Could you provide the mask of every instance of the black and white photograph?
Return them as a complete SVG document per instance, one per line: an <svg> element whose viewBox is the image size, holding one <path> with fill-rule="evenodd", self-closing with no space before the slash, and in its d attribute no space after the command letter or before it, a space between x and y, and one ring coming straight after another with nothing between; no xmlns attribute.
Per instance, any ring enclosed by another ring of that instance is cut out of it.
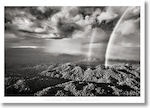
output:
<svg viewBox="0 0 150 108"><path fill-rule="evenodd" d="M9 99L18 98L33 98L33 101L37 99L47 99L45 102L49 99L54 100L54 103L62 100L67 102L67 100L75 99L79 102L78 98L82 97L81 102L86 102L86 98L90 98L94 102L93 98L100 98L107 102L106 98L110 98L109 102L111 102L111 98L120 98L127 100L126 97L130 97L134 99L142 97L144 100L144 84L143 80L144 76L144 53L143 38L144 40L143 25L143 13L141 5L130 6L118 5L120 6L100 5L95 6L83 5L71 6L67 5L50 6L44 5L39 6L35 5L31 6L25 5L24 6L20 5L15 6L11 5L7 5L3 7L4 11L4 78L4 97Z"/></svg>
<svg viewBox="0 0 150 108"><path fill-rule="evenodd" d="M76 6L44 6L22 7L15 7L7 6L5 9L5 96L140 96L140 6L104 6L96 7Z"/></svg>

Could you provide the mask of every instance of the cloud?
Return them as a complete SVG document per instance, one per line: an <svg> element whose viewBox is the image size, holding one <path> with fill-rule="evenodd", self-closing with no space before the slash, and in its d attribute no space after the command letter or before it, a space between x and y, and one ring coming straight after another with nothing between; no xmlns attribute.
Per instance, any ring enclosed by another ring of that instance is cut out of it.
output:
<svg viewBox="0 0 150 108"><path fill-rule="evenodd" d="M124 16L124 20L133 19L138 19L136 18L140 17L140 7L138 6L132 6L128 8L128 13L127 11L125 18Z"/></svg>
<svg viewBox="0 0 150 108"><path fill-rule="evenodd" d="M18 37L14 34L10 33L5 33L5 39L16 39Z"/></svg>
<svg viewBox="0 0 150 108"><path fill-rule="evenodd" d="M132 60L139 61L140 59L140 14L140 8L138 7L129 7L127 12L122 20L116 29L116 31L114 31L114 35L112 39L111 46L109 47L108 54L110 59L115 59L128 60Z"/></svg>
<svg viewBox="0 0 150 108"><path fill-rule="evenodd" d="M137 24L135 20L131 19L132 20L127 20L121 23L118 28L117 31L117 32L121 32L122 35L128 35L134 33L135 33L140 30L137 30Z"/></svg>
<svg viewBox="0 0 150 108"><path fill-rule="evenodd" d="M98 17L101 13L102 12L101 7L62 7L60 12L57 13L50 18L50 22L52 26L53 24L53 28L57 34L58 33L61 36L65 38L70 38L68 37L73 38L71 37L76 38L77 35L77 38L79 38L79 34L78 36L77 34L81 33L82 35L80 37L85 36L86 33L88 35L88 31L90 31L94 30L93 29L93 26L97 23L96 21L97 15ZM88 30L87 32L87 28Z"/></svg>
<svg viewBox="0 0 150 108"><path fill-rule="evenodd" d="M105 12L104 10L97 18L97 19L100 25L102 22L102 21L106 21L107 23L115 19L116 18L120 17L124 12L127 8L128 7L123 6L125 7L114 6L110 7L107 7Z"/></svg>
<svg viewBox="0 0 150 108"><path fill-rule="evenodd" d="M72 35L75 30L82 30L82 27L78 25L75 23L68 22L70 23L66 22L65 22L61 20L59 20L59 23L58 21L57 26L58 32L61 37L66 37L64 38L68 37L72 37Z"/></svg>
<svg viewBox="0 0 150 108"><path fill-rule="evenodd" d="M137 7L132 7L126 15L125 17L119 25L115 32L115 37L114 37L115 39L114 44L118 45L135 47L139 47L140 45L140 16L138 15L139 13ZM132 16L131 17L131 12L132 14L134 11L134 15L133 13Z"/></svg>
<svg viewBox="0 0 150 108"><path fill-rule="evenodd" d="M83 46L89 46L90 42L90 41L94 36L93 44L107 44L110 35L113 29L113 28L120 17L127 7L69 7L43 7L39 6L41 7L19 7L15 8L11 7L8 8L6 7L5 19L7 19L7 21L5 21L5 28L6 42L8 46L45 46L45 49L49 52L75 54L84 54L88 52L88 48L84 48ZM121 30L126 29L122 27L121 26ZM103 21L106 21L106 23L102 24ZM104 49L106 48L105 46Z"/></svg>
<svg viewBox="0 0 150 108"><path fill-rule="evenodd" d="M102 16L104 12L101 10L105 7L75 7L68 6L64 7L6 7L5 10L6 10L5 13L6 25L9 24L9 26L6 26L6 29L11 28L13 32L16 31L20 31L18 32L24 31L28 31L33 34L34 32L36 35L37 36L33 35L33 37L38 38L55 38L53 37L60 38L76 38L75 36L79 37L79 35L73 35L78 32L83 34L83 35L80 36L85 36L84 34L87 34L87 29L90 31L92 31L94 25L97 23L96 20L99 17L97 16ZM37 34L39 33L40 34L46 35L45 36L41 36ZM14 26L15 28L15 29L13 28Z"/></svg>
<svg viewBox="0 0 150 108"><path fill-rule="evenodd" d="M46 20L48 20L45 18L48 18L53 14L57 12L58 12L59 9L55 9L54 6L51 10L51 7L43 7L47 9L44 10L46 11L42 13L40 10L37 9L40 7L6 7L5 10L5 24L6 22L5 26L6 30L12 31L15 32L19 32L17 31L22 32L19 30L32 32L36 34L37 33L41 33L45 32L45 35L49 35L52 28L47 24ZM40 16L44 17L43 19L38 17L40 17Z"/></svg>
<svg viewBox="0 0 150 108"><path fill-rule="evenodd" d="M138 7L130 7L128 10L127 14L125 16L119 26L117 30L117 32L121 32L122 35L127 35L139 32L140 26L140 8Z"/></svg>
<svg viewBox="0 0 150 108"><path fill-rule="evenodd" d="M29 19L25 17L15 17L13 21L11 22L18 27L18 29L28 30L29 31L34 31L31 29L34 29L30 26L33 26L34 23Z"/></svg>
<svg viewBox="0 0 150 108"><path fill-rule="evenodd" d="M100 16L104 14L102 21L103 20L109 19L105 17L104 16L109 16L110 12L104 13L105 7L72 7L68 6L70 7L29 7L19 8L21 7L15 8L6 8L7 11L5 16L7 20L5 24L5 33L10 35L6 40L6 47L19 47L24 48L30 46L42 47L46 49L44 50L51 53L63 54L62 53L75 55L82 54L80 55L85 55L88 53L89 49L89 44L91 44L91 39L94 38L92 42L93 46L95 46L93 49L94 55L92 56L97 57L104 58L107 43L109 39L109 34L104 30L106 29L112 31L113 26L104 28L101 28L101 27L97 21L97 18ZM10 18L6 16L11 16L11 20ZM12 37L15 36L16 38ZM104 46L102 45L105 44Z"/></svg>

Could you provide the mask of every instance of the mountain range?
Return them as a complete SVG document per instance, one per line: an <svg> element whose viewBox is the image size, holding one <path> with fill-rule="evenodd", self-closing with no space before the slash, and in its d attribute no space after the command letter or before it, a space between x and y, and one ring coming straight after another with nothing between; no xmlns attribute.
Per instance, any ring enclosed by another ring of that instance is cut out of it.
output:
<svg viewBox="0 0 150 108"><path fill-rule="evenodd" d="M103 65L99 64L99 65L92 66L84 64L78 64L69 62L67 63L61 64L51 65L45 70L32 77L28 78L20 77L19 76L13 77L6 77L5 80L5 95L8 96L140 96L140 69L139 65L127 64L115 65L107 67Z"/></svg>

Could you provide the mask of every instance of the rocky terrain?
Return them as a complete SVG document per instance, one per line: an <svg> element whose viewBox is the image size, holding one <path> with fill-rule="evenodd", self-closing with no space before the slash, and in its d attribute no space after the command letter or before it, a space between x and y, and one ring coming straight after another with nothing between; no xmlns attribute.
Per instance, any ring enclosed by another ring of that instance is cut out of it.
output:
<svg viewBox="0 0 150 108"><path fill-rule="evenodd" d="M109 67L105 67L104 65L96 65L94 66L82 64L68 63L64 63L66 64L51 65L45 70L32 77L27 78L18 76L10 76L5 78L5 95L8 96L140 96L140 69L139 65L131 64L114 65Z"/></svg>

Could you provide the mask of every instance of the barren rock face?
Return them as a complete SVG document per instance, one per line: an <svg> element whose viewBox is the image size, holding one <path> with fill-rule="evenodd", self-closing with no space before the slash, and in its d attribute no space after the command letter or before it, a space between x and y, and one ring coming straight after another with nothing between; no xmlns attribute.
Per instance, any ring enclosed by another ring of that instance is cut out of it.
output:
<svg viewBox="0 0 150 108"><path fill-rule="evenodd" d="M11 85L6 88L6 92L8 92L13 95L13 94L24 95L28 94L31 90L32 91L26 83L24 79L19 79L21 80L17 80L16 83L15 83Z"/></svg>
<svg viewBox="0 0 150 108"><path fill-rule="evenodd" d="M70 63L65 63L67 64L53 65L49 66L49 68L36 76L32 78L28 79L20 79L14 80L10 78L6 78L6 85L7 83L6 91L8 95L12 93L15 89L15 93L18 93L18 95L22 95L27 94L25 95L44 96L140 96L140 70L139 65L126 64L122 65L116 65L106 68L102 65L97 65L93 67L89 67L88 65L86 69L84 65L84 70L81 65ZM10 81L14 81L13 83Z"/></svg>

